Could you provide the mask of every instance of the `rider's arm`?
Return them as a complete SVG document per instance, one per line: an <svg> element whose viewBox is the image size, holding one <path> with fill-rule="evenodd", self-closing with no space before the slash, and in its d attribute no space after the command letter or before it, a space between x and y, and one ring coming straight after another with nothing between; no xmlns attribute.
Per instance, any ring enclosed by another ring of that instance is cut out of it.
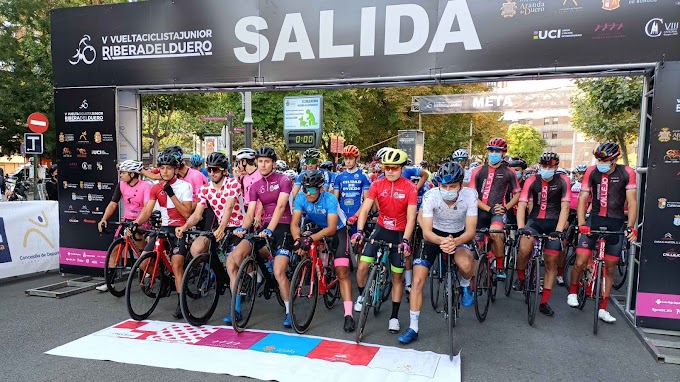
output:
<svg viewBox="0 0 680 382"><path fill-rule="evenodd" d="M198 203L194 212L193 213L187 220L183 227L184 231L185 230L189 227L193 227L194 226L200 221L202 216L205 209L205 205L201 203Z"/></svg>
<svg viewBox="0 0 680 382"><path fill-rule="evenodd" d="M581 226L586 224L586 219L585 215L588 208L588 200L590 195L591 189L590 179L594 166L592 166L587 169L582 182L581 191L579 195L578 200L577 215L578 225Z"/></svg>
<svg viewBox="0 0 680 382"><path fill-rule="evenodd" d="M519 201L520 197L520 193L519 192L515 192L517 193L514 193L512 198L505 206L506 210L509 210L513 208Z"/></svg>
<svg viewBox="0 0 680 382"><path fill-rule="evenodd" d="M228 197L226 203L224 207L224 211L223 218L218 227L217 230L224 232L230 220L232 213L233 207L235 206L236 202L236 198L234 197Z"/></svg>
<svg viewBox="0 0 680 382"><path fill-rule="evenodd" d="M149 218L155 207L156 201L155 197L152 196L152 197L146 204L144 208L140 214L134 222L138 224L139 225L145 223Z"/></svg>
<svg viewBox="0 0 680 382"><path fill-rule="evenodd" d="M274 231L276 228L286 208L289 208L288 200L289 198L289 193L280 192L278 197L277 204L272 216L272 218L267 227L268 230Z"/></svg>
<svg viewBox="0 0 680 382"><path fill-rule="evenodd" d="M526 216L527 206L530 196L531 187L536 179L536 177L530 177L525 183L519 196L519 203L517 213L517 221L518 229L524 228L526 223Z"/></svg>
<svg viewBox="0 0 680 382"><path fill-rule="evenodd" d="M630 227L635 228L637 217L637 212L638 208L637 203L637 195L636 189L626 189L626 200L628 204L628 222L627 226Z"/></svg>
<svg viewBox="0 0 680 382"><path fill-rule="evenodd" d="M107 207L101 219L103 221L108 221L108 220L118 208L118 203L113 201L111 201L107 206Z"/></svg>
<svg viewBox="0 0 680 382"><path fill-rule="evenodd" d="M417 185L417 190L420 190L428 180L429 176L429 175L426 170L422 169L420 169L420 177L419 181Z"/></svg>
<svg viewBox="0 0 680 382"><path fill-rule="evenodd" d="M358 230L363 231L370 211L372 208L374 203L374 199L366 198L363 202L360 209L358 214L357 227Z"/></svg>
<svg viewBox="0 0 680 382"><path fill-rule="evenodd" d="M188 218L191 216L193 209L193 194L190 184L189 187L183 188L173 195L171 199L177 210L184 218Z"/></svg>
<svg viewBox="0 0 680 382"><path fill-rule="evenodd" d="M296 185L293 186L291 194L292 194L293 199L294 201L301 188L301 186L296 184Z"/></svg>
<svg viewBox="0 0 680 382"><path fill-rule="evenodd" d="M300 222L302 214L302 211L300 210L295 209L292 214L292 217L290 227L291 235L294 241L300 238L301 236Z"/></svg>
<svg viewBox="0 0 680 382"><path fill-rule="evenodd" d="M462 243L467 243L473 240L476 234L477 220L477 216L473 216L467 215L465 221L465 227L466 225L465 231L462 235L454 239L455 244Z"/></svg>
<svg viewBox="0 0 680 382"><path fill-rule="evenodd" d="M444 238L435 234L432 229L433 225L433 217L424 217L422 209L419 213L420 223L420 227L422 231L424 239L429 242L433 244L440 245Z"/></svg>
<svg viewBox="0 0 680 382"><path fill-rule="evenodd" d="M518 206L517 213L517 223L518 229L521 229L525 227L526 221L526 216L527 202L521 201Z"/></svg>
<svg viewBox="0 0 680 382"><path fill-rule="evenodd" d="M257 208L258 208L258 204L256 199L251 199L251 202L249 203L242 227L242 228L247 230L252 226Z"/></svg>
<svg viewBox="0 0 680 382"><path fill-rule="evenodd" d="M407 220L404 233L403 239L411 241L412 237L413 231L415 227L417 212L417 198L416 200L416 204L409 204L407 208Z"/></svg>
<svg viewBox="0 0 680 382"><path fill-rule="evenodd" d="M561 209L556 230L559 232L565 232L568 226L568 218L570 210L570 202L568 201L562 201L561 204Z"/></svg>
<svg viewBox="0 0 680 382"><path fill-rule="evenodd" d="M330 238L334 236L337 230L338 218L337 213L330 213L330 211L327 215L327 222L328 226L327 227L312 235L312 240L316 241L320 240L324 237Z"/></svg>
<svg viewBox="0 0 680 382"><path fill-rule="evenodd" d="M519 202L520 198L520 193L522 190L519 185L519 182L514 173L514 172L506 168L506 171L508 175L510 184L510 190L512 191L513 195L512 199L504 206L508 210L512 208Z"/></svg>
<svg viewBox="0 0 680 382"><path fill-rule="evenodd" d="M162 180L160 173L155 173L150 171L146 169L142 169L140 174L149 179L158 181Z"/></svg>

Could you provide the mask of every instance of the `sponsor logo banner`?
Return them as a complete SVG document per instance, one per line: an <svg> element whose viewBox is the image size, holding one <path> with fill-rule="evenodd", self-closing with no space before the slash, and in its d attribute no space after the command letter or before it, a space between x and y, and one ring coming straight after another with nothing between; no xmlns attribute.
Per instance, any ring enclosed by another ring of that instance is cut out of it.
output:
<svg viewBox="0 0 680 382"><path fill-rule="evenodd" d="M570 99L574 93L570 91L548 91L544 92L504 93L465 94L430 96L423 96L419 97L420 114L441 114L487 112L496 112L522 110L559 109L568 108L571 103Z"/></svg>

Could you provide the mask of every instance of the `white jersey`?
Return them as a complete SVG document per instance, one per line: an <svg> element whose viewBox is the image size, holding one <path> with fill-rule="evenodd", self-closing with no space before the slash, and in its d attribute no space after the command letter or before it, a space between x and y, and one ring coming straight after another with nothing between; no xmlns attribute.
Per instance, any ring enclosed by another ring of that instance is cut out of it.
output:
<svg viewBox="0 0 680 382"><path fill-rule="evenodd" d="M463 183L468 184L470 182L472 171L467 169L465 169L465 171Z"/></svg>
<svg viewBox="0 0 680 382"><path fill-rule="evenodd" d="M448 233L457 233L465 230L465 221L467 216L478 216L478 209L477 205L478 201L477 192L470 188L462 188L459 192L457 200L453 205L449 206L445 203L441 195L439 188L433 188L425 193L422 204L423 218L433 218L433 228Z"/></svg>

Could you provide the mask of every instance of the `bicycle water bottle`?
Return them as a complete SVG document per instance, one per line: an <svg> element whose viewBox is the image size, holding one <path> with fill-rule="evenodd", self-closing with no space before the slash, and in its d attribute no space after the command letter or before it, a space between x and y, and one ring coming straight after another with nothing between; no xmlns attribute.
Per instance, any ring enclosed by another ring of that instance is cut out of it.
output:
<svg viewBox="0 0 680 382"><path fill-rule="evenodd" d="M326 250L322 250L320 253L320 258L321 256L323 266L326 267L328 263L328 253Z"/></svg>
<svg viewBox="0 0 680 382"><path fill-rule="evenodd" d="M274 260L272 256L270 254L269 258L266 263L267 270L271 273L269 274L274 274L273 263L274 265Z"/></svg>

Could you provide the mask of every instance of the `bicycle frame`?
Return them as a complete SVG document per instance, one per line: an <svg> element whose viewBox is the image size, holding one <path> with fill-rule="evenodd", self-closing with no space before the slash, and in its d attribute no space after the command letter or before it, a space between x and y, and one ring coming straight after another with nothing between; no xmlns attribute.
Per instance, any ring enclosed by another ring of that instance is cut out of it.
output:
<svg viewBox="0 0 680 382"><path fill-rule="evenodd" d="M376 244L379 246L377 255L371 267L376 267L381 266L385 267L384 279L380 272L378 275L373 296L372 306L377 306L382 298L382 293L381 288L391 276L391 272L389 254L393 244L382 241L372 241L372 244Z"/></svg>
<svg viewBox="0 0 680 382"><path fill-rule="evenodd" d="M172 274L172 267L170 259L168 255L168 248L170 248L170 244L167 237L167 233L156 231L156 235L154 247L154 251L160 259L161 258L167 270L169 270ZM149 288L153 288L153 286L155 279L158 274L159 265L159 261L155 261L153 267L151 274L151 278ZM147 262L143 273L148 274L149 265ZM143 281L143 277L140 281L140 286Z"/></svg>
<svg viewBox="0 0 680 382"><path fill-rule="evenodd" d="M131 235L124 232L121 237L123 237L125 241L124 245L120 245L116 254L115 259L115 264L117 264L120 260L122 253L128 253L128 248L132 248L137 258L141 257L141 253L133 239L131 239ZM123 261L123 266L127 266L128 260L128 256L125 257ZM119 228L127 225L131 225L130 223L126 223L122 222Z"/></svg>
<svg viewBox="0 0 680 382"><path fill-rule="evenodd" d="M327 290L335 286L339 281L337 278L330 283L326 285L325 274L325 269L322 258L318 256L318 249L320 242L314 242L311 246L308 255L310 256L314 268L313 271L317 273L319 282L318 295L324 295ZM328 250L328 246L324 237L323 239L323 244L327 252ZM304 282L305 278L308 275L304 274L303 275L300 282ZM310 285L313 286L314 280L310 275ZM314 288L310 288L310 293L307 297L311 298L311 292ZM329 253L329 261L330 259L330 251Z"/></svg>

